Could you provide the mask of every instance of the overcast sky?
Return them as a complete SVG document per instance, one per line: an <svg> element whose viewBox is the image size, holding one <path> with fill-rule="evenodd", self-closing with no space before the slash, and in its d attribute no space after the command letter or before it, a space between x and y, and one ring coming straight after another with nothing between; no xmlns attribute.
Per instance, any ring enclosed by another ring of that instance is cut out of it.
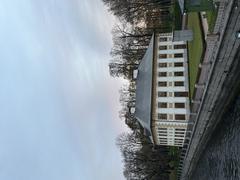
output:
<svg viewBox="0 0 240 180"><path fill-rule="evenodd" d="M119 105L118 100L118 90L123 80L112 79L109 75L107 65L110 58L109 53L112 45L111 36L111 29L115 20L108 13L100 0L0 0L0 7L0 131L0 180L123 180L120 152L115 145L115 139L119 133L127 129L118 118Z"/></svg>

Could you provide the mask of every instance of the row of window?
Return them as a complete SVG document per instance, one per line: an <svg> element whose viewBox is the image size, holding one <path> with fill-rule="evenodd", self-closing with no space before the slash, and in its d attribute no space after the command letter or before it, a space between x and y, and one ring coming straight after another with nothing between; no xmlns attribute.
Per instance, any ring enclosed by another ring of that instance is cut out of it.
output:
<svg viewBox="0 0 240 180"><path fill-rule="evenodd" d="M183 53L177 53L173 54L159 54L159 59L173 58L183 58Z"/></svg>
<svg viewBox="0 0 240 180"><path fill-rule="evenodd" d="M173 116L173 114L158 113L158 119L161 120L173 120ZM186 115L184 114L175 114L174 116L175 118L174 119L177 120L186 120Z"/></svg>
<svg viewBox="0 0 240 180"><path fill-rule="evenodd" d="M175 72L158 72L158 76L160 77L164 77L171 76L174 74L174 76L178 77L183 76L184 76L184 72L182 71L177 71Z"/></svg>
<svg viewBox="0 0 240 180"><path fill-rule="evenodd" d="M158 131L167 131L168 129L169 128L164 128L158 127ZM177 131L181 131L177 133L184 132L185 132L185 129L177 128L174 130ZM177 132L175 132L175 133L176 133Z"/></svg>
<svg viewBox="0 0 240 180"><path fill-rule="evenodd" d="M185 103L173 103L159 102L158 103L158 108L178 108L185 108ZM173 106L173 104L174 104L174 107Z"/></svg>
<svg viewBox="0 0 240 180"><path fill-rule="evenodd" d="M156 131L160 134L173 134L177 135L184 136L185 132L186 131L174 131L176 132L169 131L171 132L163 131Z"/></svg>
<svg viewBox="0 0 240 180"><path fill-rule="evenodd" d="M184 65L184 63L182 62L175 62L174 64L172 63L158 63L158 67L161 68L174 67L183 67Z"/></svg>
<svg viewBox="0 0 240 180"><path fill-rule="evenodd" d="M163 81L159 81L158 84L159 87L167 87L167 85L168 83L168 86L172 86L172 82ZM184 81L175 81L174 84L175 87L184 86Z"/></svg>
<svg viewBox="0 0 240 180"><path fill-rule="evenodd" d="M163 42L172 41L172 37L160 37L159 40L161 42Z"/></svg>
<svg viewBox="0 0 240 180"><path fill-rule="evenodd" d="M158 97L167 97L167 94L170 98L171 97L174 95L174 97L188 97L189 95L189 93L185 91L183 92L169 92L159 91L158 93Z"/></svg>
<svg viewBox="0 0 240 180"><path fill-rule="evenodd" d="M173 135L172 133L172 136L168 136L170 135L166 133L159 133L158 136L163 137L173 137L177 140L179 140L179 138L182 139L184 138L184 134L181 135L177 134Z"/></svg>
<svg viewBox="0 0 240 180"><path fill-rule="evenodd" d="M187 49L186 44L180 44L178 45L172 45L174 46L170 45L169 46L165 45L161 45L159 46L159 50L163 50L172 49L186 49L186 47Z"/></svg>

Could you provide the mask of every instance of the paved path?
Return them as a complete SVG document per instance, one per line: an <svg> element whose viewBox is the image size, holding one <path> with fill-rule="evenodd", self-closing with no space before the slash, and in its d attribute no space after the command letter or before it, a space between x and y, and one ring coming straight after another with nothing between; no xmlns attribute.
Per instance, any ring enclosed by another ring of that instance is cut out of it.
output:
<svg viewBox="0 0 240 180"><path fill-rule="evenodd" d="M208 34L209 28L206 16L206 12L200 12L201 21L203 29L205 40L206 40Z"/></svg>

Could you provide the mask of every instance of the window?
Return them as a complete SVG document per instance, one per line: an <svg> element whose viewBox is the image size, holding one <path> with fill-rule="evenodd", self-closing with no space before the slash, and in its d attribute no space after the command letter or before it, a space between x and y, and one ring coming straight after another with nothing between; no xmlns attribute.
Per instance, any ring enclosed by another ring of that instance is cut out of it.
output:
<svg viewBox="0 0 240 180"><path fill-rule="evenodd" d="M175 134L180 134L184 135L185 132L175 132Z"/></svg>
<svg viewBox="0 0 240 180"><path fill-rule="evenodd" d="M158 108L167 108L167 103L162 102L158 102Z"/></svg>
<svg viewBox="0 0 240 180"><path fill-rule="evenodd" d="M158 75L160 77L166 77L167 76L167 72L159 72Z"/></svg>
<svg viewBox="0 0 240 180"><path fill-rule="evenodd" d="M168 86L172 86L172 82L168 82Z"/></svg>
<svg viewBox="0 0 240 180"><path fill-rule="evenodd" d="M159 63L158 66L161 67L167 67L167 63Z"/></svg>
<svg viewBox="0 0 240 180"><path fill-rule="evenodd" d="M158 115L158 119L161 120L163 119L164 120L168 119L167 118L167 114L163 114L159 113Z"/></svg>
<svg viewBox="0 0 240 180"><path fill-rule="evenodd" d="M188 97L188 92L174 92L174 97Z"/></svg>
<svg viewBox="0 0 240 180"><path fill-rule="evenodd" d="M169 71L168 76L172 76L172 74L174 73L170 72Z"/></svg>
<svg viewBox="0 0 240 180"><path fill-rule="evenodd" d="M166 59L167 58L167 54L159 54L159 58L162 59Z"/></svg>
<svg viewBox="0 0 240 180"><path fill-rule="evenodd" d="M174 56L172 54L168 54L168 58L172 58Z"/></svg>
<svg viewBox="0 0 240 180"><path fill-rule="evenodd" d="M176 81L175 83L174 81L174 86L184 86L184 82L182 81Z"/></svg>
<svg viewBox="0 0 240 180"><path fill-rule="evenodd" d="M185 108L185 103L175 103L175 108Z"/></svg>
<svg viewBox="0 0 240 180"><path fill-rule="evenodd" d="M178 45L174 45L174 49L186 49L186 45L185 44L182 44Z"/></svg>
<svg viewBox="0 0 240 180"><path fill-rule="evenodd" d="M160 37L159 40L161 42L166 42L168 40L167 37Z"/></svg>
<svg viewBox="0 0 240 180"><path fill-rule="evenodd" d="M184 114L175 114L175 120L186 120L186 115Z"/></svg>
<svg viewBox="0 0 240 180"><path fill-rule="evenodd" d="M169 103L169 108L173 108L173 103Z"/></svg>
<svg viewBox="0 0 240 180"><path fill-rule="evenodd" d="M178 145L181 145L183 142L182 138L181 140L179 139L180 140L176 139L175 139L174 143Z"/></svg>
<svg viewBox="0 0 240 180"><path fill-rule="evenodd" d="M175 139L174 143L175 141L175 144L181 144L183 141L183 139Z"/></svg>
<svg viewBox="0 0 240 180"><path fill-rule="evenodd" d="M159 46L159 50L167 50L167 46Z"/></svg>
<svg viewBox="0 0 240 180"><path fill-rule="evenodd" d="M162 133L165 134L163 133L167 134L167 131L158 131L158 133Z"/></svg>
<svg viewBox="0 0 240 180"><path fill-rule="evenodd" d="M183 67L183 63L181 62L175 62L174 65L174 67Z"/></svg>
<svg viewBox="0 0 240 180"><path fill-rule="evenodd" d="M175 134L175 137L183 137L183 135L177 134Z"/></svg>
<svg viewBox="0 0 240 180"><path fill-rule="evenodd" d="M158 97L167 97L167 92L158 92Z"/></svg>
<svg viewBox="0 0 240 180"><path fill-rule="evenodd" d="M161 136L165 136L166 138L167 134L165 133L160 133L157 135Z"/></svg>
<svg viewBox="0 0 240 180"><path fill-rule="evenodd" d="M172 97L173 95L173 93L171 92L169 92L169 97Z"/></svg>
<svg viewBox="0 0 240 180"><path fill-rule="evenodd" d="M161 87L166 87L167 86L167 82L160 81L159 83L158 81L158 86Z"/></svg>
<svg viewBox="0 0 240 180"><path fill-rule="evenodd" d="M177 71L179 72L174 72L174 76L184 76L184 72L182 71Z"/></svg>
<svg viewBox="0 0 240 180"><path fill-rule="evenodd" d="M171 49L174 47L171 45L169 45L168 48Z"/></svg>
<svg viewBox="0 0 240 180"><path fill-rule="evenodd" d="M182 58L183 57L183 53L176 53L175 55L174 53L174 58Z"/></svg>
<svg viewBox="0 0 240 180"><path fill-rule="evenodd" d="M185 131L185 129L180 129L176 128L175 131L181 131ZM177 132L175 132L175 133L176 133Z"/></svg>

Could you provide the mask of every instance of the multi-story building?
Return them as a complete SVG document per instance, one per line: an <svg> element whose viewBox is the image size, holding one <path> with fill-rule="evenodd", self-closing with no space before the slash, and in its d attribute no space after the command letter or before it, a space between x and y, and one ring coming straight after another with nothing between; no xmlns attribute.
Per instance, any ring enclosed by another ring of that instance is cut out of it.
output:
<svg viewBox="0 0 240 180"><path fill-rule="evenodd" d="M136 83L136 106L135 115L141 125L144 129L145 133L152 141L155 145L178 146L183 146L190 113L189 92L187 47L186 40L191 39L191 32L184 32L162 33L153 35L148 49L138 68ZM184 34L188 36L183 37Z"/></svg>

